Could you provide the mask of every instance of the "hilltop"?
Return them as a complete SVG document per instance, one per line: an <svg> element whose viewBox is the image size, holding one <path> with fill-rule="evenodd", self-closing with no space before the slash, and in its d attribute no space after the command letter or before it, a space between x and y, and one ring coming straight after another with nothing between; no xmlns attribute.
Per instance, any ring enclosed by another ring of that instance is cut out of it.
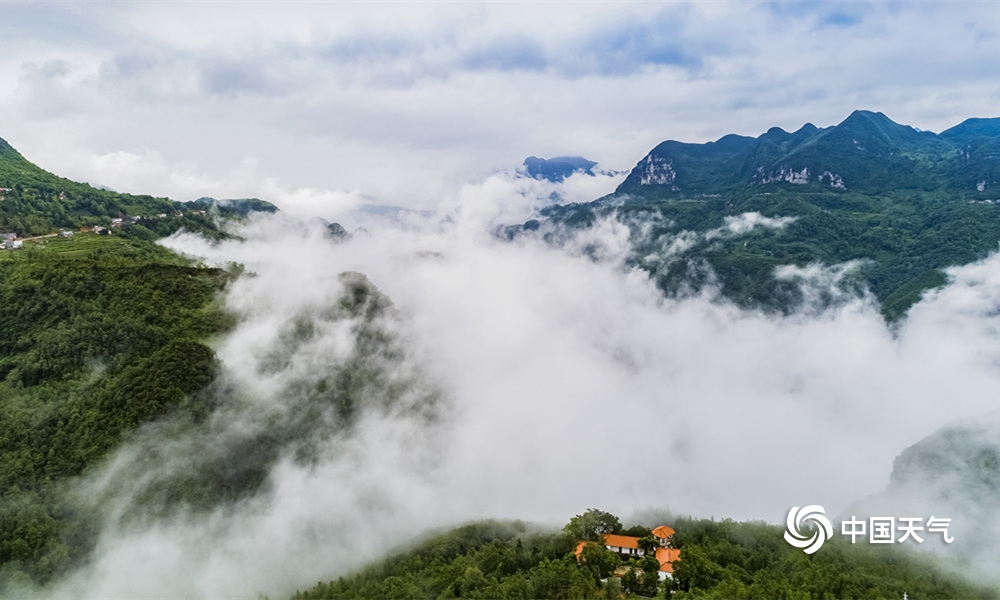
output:
<svg viewBox="0 0 1000 600"><path fill-rule="evenodd" d="M609 217L629 227L634 250L626 262L648 271L667 295L696 293L710 286L741 306L780 312L798 310L809 297L828 304L871 291L888 320L900 319L925 290L945 283L945 268L978 260L997 248L1000 225L1000 118L967 120L937 135L896 123L880 112L856 111L836 126L820 128L808 123L792 133L775 127L755 138L730 134L704 145L665 140L638 162L614 193L589 203L546 207L541 220L503 229L502 236L539 235L559 244L567 231L585 229ZM833 283L811 294L802 292L805 266L825 267L824 281Z"/></svg>
<svg viewBox="0 0 1000 600"><path fill-rule="evenodd" d="M489 521L469 524L436 536L359 571L296 593L291 600L386 598L703 598L902 598L904 593L913 598L996 598L996 591L968 584L942 568L942 563L911 555L898 548L851 544L838 537L831 538L821 551L810 557L783 541L781 527L760 522L715 521L677 518L674 540L682 556L675 564L672 577L645 585L641 560L606 561L599 550L581 562L572 554L576 538L571 533L573 523L582 517L578 514L562 532L518 522ZM634 524L626 533L649 535L650 529Z"/></svg>
<svg viewBox="0 0 1000 600"><path fill-rule="evenodd" d="M150 217L161 222L146 221L140 224L131 219L129 225L136 224L135 234L148 240L165 235L182 227L211 235L219 233L211 220L203 218L212 207L223 217L245 217L250 210L272 212L278 209L273 204L257 199L247 199L218 201L211 198L202 198L193 202L178 202L167 198L119 193L63 178L46 171L29 161L4 140L0 138L0 233L14 233L21 237L47 234L60 228L74 229L98 226L111 227L114 219L133 217Z"/></svg>

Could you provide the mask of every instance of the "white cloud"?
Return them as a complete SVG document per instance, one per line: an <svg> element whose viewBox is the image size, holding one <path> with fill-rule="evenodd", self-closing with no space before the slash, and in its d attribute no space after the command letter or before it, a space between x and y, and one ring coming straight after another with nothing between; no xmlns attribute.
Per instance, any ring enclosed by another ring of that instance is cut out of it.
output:
<svg viewBox="0 0 1000 600"><path fill-rule="evenodd" d="M268 191L252 182L274 180L284 187L360 191L388 204L425 207L496 170L514 167L527 155L582 154L612 169L627 169L663 138L704 142L730 132L757 136L773 124L794 130L807 121L830 126L857 108L881 110L898 121L937 131L970 116L991 116L998 92L990 69L1000 40L990 28L997 10L992 4L966 4L959 12L947 4L771 7L761 4L584 5L569 11L559 4L420 4L367 6L341 3L248 4L4 5L6 51L0 63L0 134L43 167L80 180L95 180L95 168L79 157L151 149L171 165L196 162L205 181L223 182L221 196L247 196ZM186 198L192 180L175 181L167 172L150 172L106 183L114 188ZM260 159L250 180L231 181L225 176L248 152Z"/></svg>
<svg viewBox="0 0 1000 600"><path fill-rule="evenodd" d="M738 236L747 234L757 227L761 227L769 229L779 229L796 220L797 217L789 216L774 218L766 217L757 212L748 212L738 215L725 217L723 225L718 228L707 231L704 235L706 240L727 236Z"/></svg>
<svg viewBox="0 0 1000 600"><path fill-rule="evenodd" d="M322 436L320 461L310 467L285 457L269 472L270 493L209 514L155 520L127 529L108 522L94 565L60 587L68 596L148 593L209 597L223 594L288 594L294 587L340 574L431 527L482 517L512 517L558 523L591 505L622 514L654 507L705 516L782 520L789 506L820 503L833 512L884 487L895 455L948 421L996 410L999 287L1000 256L951 272L955 282L920 302L896 335L888 330L870 299L848 301L781 319L699 297L667 301L641 271L622 271L620 258L628 253L628 228L608 222L559 250L528 238L507 244L488 235L488 205L503 213L505 192L516 207L523 199L509 181L494 179L466 192L454 210L336 243L322 238L320 227L283 214L256 220L242 233L248 241L213 245L188 235L172 238L168 245L216 261L238 260L257 274L234 287L227 304L244 319L217 348L238 393L220 408L216 431L205 439L224 445L260 425L294 418L309 406L287 390L312 388L352 346L351 337L337 320L317 321L317 332L275 376L259 370L260 360L303 315L321 315L341 290L338 273L359 270L392 299L402 316L391 327L403 338L414 365L443 390L449 417L425 429L410 419L374 412L354 436ZM190 470L208 459L182 435L167 443L153 431L146 442L184 459L168 468ZM581 251L596 242L609 250L601 260ZM117 468L127 475L131 449L124 450ZM153 480L162 475L154 461L143 473ZM823 284L823 272L797 271ZM414 436L436 442L413 446Z"/></svg>

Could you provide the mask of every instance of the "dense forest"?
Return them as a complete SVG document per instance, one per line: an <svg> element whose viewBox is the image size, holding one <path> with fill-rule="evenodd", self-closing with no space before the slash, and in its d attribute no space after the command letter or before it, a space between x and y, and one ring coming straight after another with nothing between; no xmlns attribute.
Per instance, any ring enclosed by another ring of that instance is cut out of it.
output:
<svg viewBox="0 0 1000 600"><path fill-rule="evenodd" d="M84 557L93 541L93 528L65 494L66 483L100 461L141 425L176 409L198 414L207 410L198 394L215 378L216 358L203 341L226 330L230 323L217 301L232 275L226 271L190 265L168 251L148 243L115 236L90 236L51 241L44 247L0 254L0 427L0 587L27 581L44 583Z"/></svg>
<svg viewBox="0 0 1000 600"><path fill-rule="evenodd" d="M883 114L857 111L839 125L823 129L808 125L793 133L774 128L756 138L730 135L704 145L666 141L650 151L613 194L586 204L552 205L542 210L542 218L498 231L502 236L538 235L557 245L600 222L612 221L628 227L632 248L626 264L648 271L665 293L677 296L717 288L721 296L742 306L784 313L825 304L871 291L888 321L899 320L926 290L946 283L945 268L965 264L995 253L1000 235L1000 152L1000 119L971 119L938 135L894 123ZM794 271L779 268L812 266L832 268L833 290L816 290L820 298L807 297ZM743 228L730 226L750 216L758 225ZM782 223L761 224L761 219L783 219Z"/></svg>
<svg viewBox="0 0 1000 600"><path fill-rule="evenodd" d="M897 548L854 545L837 537L828 541L819 552L809 556L785 543L780 527L764 523L675 518L670 525L677 531L672 542L681 550L681 559L675 562L673 577L661 582L645 574L656 567L643 564L643 559L625 561L602 549L577 561L572 548L591 531L639 536L650 534L650 529L639 524L626 528L612 514L592 509L571 519L562 531L546 530L520 522L489 521L470 524L436 536L361 571L295 593L292 600L388 598L397 599L438 598L597 598L645 597L745 599L854 598L935 598L998 598L997 591L974 587L947 573L931 558L913 555ZM618 566L632 566L620 578L612 575Z"/></svg>
<svg viewBox="0 0 1000 600"><path fill-rule="evenodd" d="M891 320L901 317L926 289L946 283L945 268L981 259L996 249L1000 234L1000 203L945 201L929 193L917 192L871 196L860 194L778 189L764 194L756 194L740 199L659 199L618 204L607 201L586 205L554 207L543 211L552 219L529 234L545 236L554 243L561 243L568 231L591 227L601 219L610 219L629 227L632 247L627 263L648 271L666 293L674 295L700 291L706 284L717 285L722 295L743 306L782 312L797 311L805 300L800 279L776 276L780 267L791 266L854 264L836 284L851 298L868 289L881 304L883 313ZM736 235L727 230L727 224L747 213L773 219L787 218L787 222L779 227L758 226Z"/></svg>

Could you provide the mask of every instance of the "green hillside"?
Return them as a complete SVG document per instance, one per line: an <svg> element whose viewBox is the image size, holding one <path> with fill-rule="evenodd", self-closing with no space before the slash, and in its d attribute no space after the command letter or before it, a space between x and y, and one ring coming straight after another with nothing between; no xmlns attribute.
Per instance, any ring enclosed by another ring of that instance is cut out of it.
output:
<svg viewBox="0 0 1000 600"><path fill-rule="evenodd" d="M152 242L182 228L216 238L228 236L220 226L221 219L246 217L251 210L275 211L274 205L258 200L217 201L206 197L191 204L111 192L63 179L34 166L4 141L0 142L0 232L26 238L21 249L0 249L0 596L6 596L23 584L43 584L85 560L95 540L94 523L66 492L74 481L117 448L144 424L178 412L196 420L208 410L207 388L217 375L216 355L204 342L230 328L232 318L223 312L218 297L237 272L199 267ZM73 229L103 225L101 234L77 231L72 237L45 236L57 228Z"/></svg>
<svg viewBox="0 0 1000 600"><path fill-rule="evenodd" d="M180 202L144 195L124 194L96 188L53 175L30 162L5 141L0 140L0 233L15 233L22 237L47 234L60 228L74 229L98 225L110 228L112 219L130 217L150 217L135 224L135 234L150 239L168 234L180 228L212 234L217 231L210 220L198 213L214 206L225 216L245 216L249 210L272 212L277 209L271 204L257 199L226 201L203 198L191 203Z"/></svg>
<svg viewBox="0 0 1000 600"><path fill-rule="evenodd" d="M147 242L84 233L72 239L51 241L46 247L10 252L0 263L0 532L0 591L27 580L42 584L84 558L94 540L90 525L65 494L66 484L120 445L140 425L179 409L196 415L206 409L198 394L216 377L215 355L203 341L226 330L230 322L215 299L231 277L223 270L193 267L167 251Z"/></svg>
<svg viewBox="0 0 1000 600"><path fill-rule="evenodd" d="M934 561L890 547L851 544L835 535L814 555L807 555L783 541L783 528L758 522L710 521L684 518L673 520L674 544L681 550L681 560L674 564L674 578L644 586L641 561L614 562L618 556L592 555L590 560L579 565L572 552L576 539L569 524L562 533L529 526L521 522L486 522L469 524L433 538L353 574L295 593L292 600L348 599L487 598L624 598L647 597L744 599L839 598L921 598L997 598L997 591L974 587L946 573ZM617 578L609 576L618 564L636 569ZM636 525L623 532L637 536L650 530Z"/></svg>
<svg viewBox="0 0 1000 600"><path fill-rule="evenodd" d="M590 203L548 207L541 212L546 220L504 230L506 235L540 235L557 244L572 230L590 227L600 219L614 218L630 228L633 247L628 263L648 270L667 294L699 292L708 282L718 286L723 296L743 306L783 312L800 308L805 297L794 274L776 277L777 267L817 264L831 267L852 261L853 270L837 280L837 289L820 294L831 301L869 289L878 300L887 319L898 319L927 289L945 283L944 268L977 260L998 249L1000 230L1000 119L971 119L938 135L895 123L882 114L858 110L837 126L821 129L808 124L792 134L775 127L757 138L730 135L705 145L665 141L643 158L614 193ZM738 231L727 226L748 212L774 219L795 218L776 227L760 226Z"/></svg>

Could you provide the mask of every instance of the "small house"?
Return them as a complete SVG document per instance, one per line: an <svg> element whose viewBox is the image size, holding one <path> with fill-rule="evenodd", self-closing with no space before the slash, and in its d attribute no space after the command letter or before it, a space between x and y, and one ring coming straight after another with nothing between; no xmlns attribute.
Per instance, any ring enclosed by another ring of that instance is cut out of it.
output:
<svg viewBox="0 0 1000 600"><path fill-rule="evenodd" d="M655 551L655 556L660 566L658 575L661 580L672 577L674 561L680 560L680 550L673 547L673 536L675 532L670 526L662 525L652 530L652 534L659 544ZM638 543L640 538L615 534L602 534L601 538L604 546L609 550L616 553L624 560L642 558L645 554L644 550L639 548ZM582 560L582 554L583 550L589 542L582 541L577 544L574 552L578 561Z"/></svg>

